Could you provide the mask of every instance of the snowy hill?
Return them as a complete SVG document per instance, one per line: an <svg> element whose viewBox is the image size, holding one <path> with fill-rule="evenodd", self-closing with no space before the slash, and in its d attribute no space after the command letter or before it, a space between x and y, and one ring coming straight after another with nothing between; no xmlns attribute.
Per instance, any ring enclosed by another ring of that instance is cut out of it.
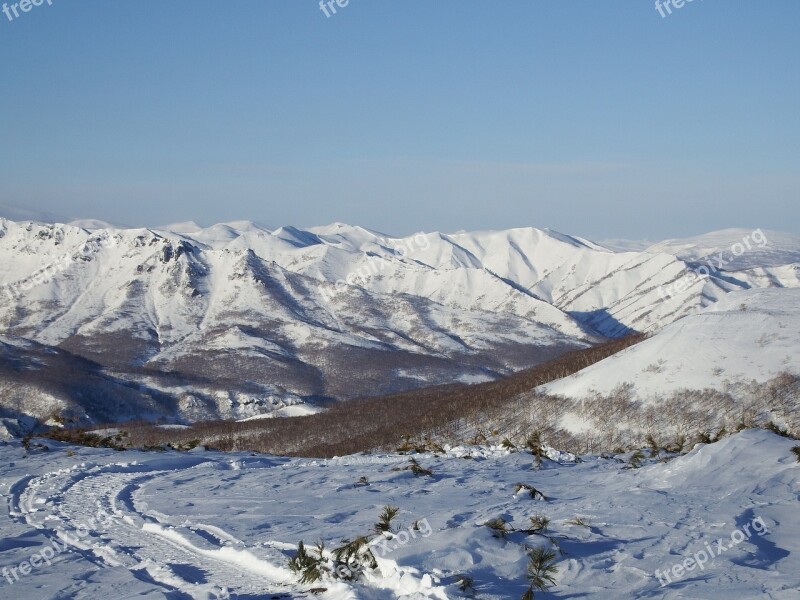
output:
<svg viewBox="0 0 800 600"><path fill-rule="evenodd" d="M730 294L707 308L667 326L652 337L588 368L575 375L544 386L543 391L575 398L585 396L595 391L605 395L622 383L632 383L635 395L640 398L663 396L681 389L699 389L710 388L722 390L736 382L765 381L783 372L800 373L800 364L797 359L800 354L800 289L755 289Z"/></svg>
<svg viewBox="0 0 800 600"><path fill-rule="evenodd" d="M525 575L529 561L526 548L553 549L554 587L535 598L588 597L599 600L627 598L796 599L800 564L800 526L795 518L800 487L800 467L789 449L797 443L761 430L747 430L663 463L647 458L640 469L627 469L619 457L584 456L580 463L566 454L534 471L530 453L511 453L498 447L457 447L439 456L419 455L415 458L433 474L417 477L405 470L409 456L374 454L315 460L196 451L160 453L70 448L51 442L26 452L18 442L0 446L0 490L5 498L0 509L2 591L19 599L174 598L210 599L317 598L332 600L443 600L470 597L458 588L468 577L476 597L491 600L519 599L528 586ZM326 541L328 553L342 541L366 534L376 563L350 582L328 576L303 584L287 565L302 540L311 549L318 540ZM385 504L400 509L390 534L374 534L376 520ZM517 483L532 485L547 497L533 499L526 490L515 493ZM485 523L498 517L505 521L506 534L494 533ZM530 517L548 518L547 530L534 533Z"/></svg>
<svg viewBox="0 0 800 600"><path fill-rule="evenodd" d="M745 239L739 231L711 235L708 240L672 241L642 252L616 252L584 239L534 228L449 234L421 233L400 239L341 223L304 230L288 226L273 231L248 221L201 227L189 222L162 230L114 228L98 222L82 222L86 226L0 221L0 332L10 339L25 339L93 362L108 377L127 382L142 381L146 394L161 393L173 397L179 419L245 418L298 404L393 392L434 383L483 381L526 367L564 351L634 330L653 332L740 289L798 287L800 243L791 236L772 232L748 233L749 259L707 269L704 277L697 276L698 261L732 240ZM98 419L79 397L61 393L35 411L38 418L65 410L74 419Z"/></svg>
<svg viewBox="0 0 800 600"><path fill-rule="evenodd" d="M725 271L737 271L761 267L775 267L800 262L800 236L770 230L764 231L760 230L752 231L744 229L727 229L690 238L666 240L650 246L647 250L654 253L664 252L672 254L683 260L714 265Z"/></svg>

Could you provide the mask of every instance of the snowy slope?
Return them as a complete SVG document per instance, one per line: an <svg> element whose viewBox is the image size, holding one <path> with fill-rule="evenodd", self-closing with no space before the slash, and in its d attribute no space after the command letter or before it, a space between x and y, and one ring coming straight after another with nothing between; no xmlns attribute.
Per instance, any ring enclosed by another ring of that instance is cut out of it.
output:
<svg viewBox="0 0 800 600"><path fill-rule="evenodd" d="M649 247L648 251L656 253L663 252L672 254L683 260L711 264L725 271L740 271L757 267L775 267L800 262L800 236L771 230L749 230L740 228L716 231L689 238L665 240Z"/></svg>
<svg viewBox="0 0 800 600"><path fill-rule="evenodd" d="M800 528L795 517L800 486L800 467L789 451L794 442L764 431L748 430L663 464L648 460L640 470L625 470L617 460L588 456L578 464L546 461L541 471L532 470L529 453L510 454L498 448L453 448L444 456L417 456L434 476L421 478L393 469L407 464L408 456L364 455L315 460L200 452L163 454L83 449L69 450L52 442L49 453L34 449L27 457L18 443L0 446L0 491L6 497L0 509L2 595L22 600L128 598L240 599L317 597L331 600L452 599L466 597L458 588L459 575L472 577L477 597L492 600L519 599L525 590L526 546L551 546L546 537L515 532L500 540L482 524L499 516L521 530L536 513L551 519L547 534L560 544L554 588L536 598L584 597L602 600L626 598L705 599L756 598L795 599L800 581ZM343 538L369 533L386 503L400 507L393 540L372 546L379 565L354 584L325 580L301 586L286 566L301 539L310 546L323 539L331 549ZM547 496L546 501L513 492L518 481L533 485ZM47 557L24 575L20 565L43 553ZM675 572L688 558L703 564L677 576ZM589 522L588 528L569 523L578 516ZM369 486L354 485L361 476L369 479Z"/></svg>
<svg viewBox="0 0 800 600"><path fill-rule="evenodd" d="M195 237L147 230L85 229L62 225L15 224L4 220L0 226L0 278L4 283L0 320L4 334L62 348L112 370L114 375L174 396L179 410L161 412L161 416L190 420L201 418L244 418L295 404L300 399L343 398L394 391L431 383L484 380L535 363L566 349L582 346L596 338L564 312L525 294L517 311L490 310L519 294L514 288L483 270L472 269L452 277L408 259L387 258L383 277L392 270L392 281L379 286L336 285L305 273L327 269L332 283L369 256L355 247L367 243L353 236L344 250L307 232L286 228L272 232L251 224L220 225L198 232ZM97 411L80 412L86 404L72 396L54 398L35 409L38 417L68 409L72 418L97 420ZM494 295L472 293L469 289L489 289L495 285ZM152 380L158 373L171 374L173 381Z"/></svg>
<svg viewBox="0 0 800 600"><path fill-rule="evenodd" d="M605 395L621 383L631 382L638 398L663 396L680 389L725 389L727 382L765 381L781 372L800 373L800 289L756 289L732 293L705 309L669 325L648 339L577 374L542 387L549 392L579 399L595 390Z"/></svg>
<svg viewBox="0 0 800 600"><path fill-rule="evenodd" d="M399 239L362 228L338 223L303 231L288 227L271 232L250 222L215 226L192 234L190 241L203 243L213 248L252 249L260 256L267 256L286 269L328 282L345 281L378 293L406 293L462 308L508 312L552 324L571 336L576 334L575 323L564 319L563 312L605 335L619 335L629 330L654 331L719 299L730 291L760 287L799 287L800 237L771 231L727 230L688 240L672 240L639 252L616 252L589 241L552 231L530 228L450 234L421 233ZM696 277L693 270L705 261L714 267L707 278ZM746 241L744 254L735 256L736 242Z"/></svg>
<svg viewBox="0 0 800 600"><path fill-rule="evenodd" d="M692 274L701 259L744 235L739 231L711 234L708 240L671 241L643 252L616 252L580 238L533 228L448 234L423 232L400 239L341 223L305 230L289 226L273 230L246 221L200 227L190 222L158 230L104 227L102 223L84 222L85 227L0 220L0 333L63 349L101 365L129 382L146 372L172 374L173 382L146 382L166 394L179 394L180 418L245 418L298 402L386 393L432 383L485 380L538 362L560 351L632 330L655 331L717 301L734 291L752 288L792 288L800 286L799 243L791 235L766 232L751 241L749 258L710 269L707 278Z"/></svg>
<svg viewBox="0 0 800 600"><path fill-rule="evenodd" d="M289 226L273 231L249 222L222 224L203 229L192 223L176 224L173 231L97 229L87 230L66 226L38 228L34 225L0 221L0 254L6 260L0 273L0 285L20 283L33 272L61 263L86 244L98 258L104 254L114 263L120 255L141 262L149 258L141 250L131 252L131 243L145 249L155 236L161 243L194 248L199 259L227 252L249 252L286 270L345 287L345 282L378 294L409 294L461 309L510 313L554 327L571 336L586 335L573 318L598 326L602 333L618 333L627 328L654 330L733 290L754 287L796 287L799 283L794 263L800 256L800 240L793 235L765 232L748 244L751 248L736 261L729 250L722 270L683 289L663 289L684 277L695 262L744 236L741 231L710 233L708 240L674 240L650 248L647 252L613 252L586 240L534 228L452 234L418 234L404 238L393 238L359 227L337 224L303 231ZM131 276L120 274L113 282L123 286Z"/></svg>

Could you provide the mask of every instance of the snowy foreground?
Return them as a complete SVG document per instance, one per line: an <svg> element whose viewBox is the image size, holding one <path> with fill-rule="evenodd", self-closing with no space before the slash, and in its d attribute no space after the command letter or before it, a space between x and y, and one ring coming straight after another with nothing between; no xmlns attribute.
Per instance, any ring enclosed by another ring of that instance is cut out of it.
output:
<svg viewBox="0 0 800 600"><path fill-rule="evenodd" d="M326 460L292 459L195 451L189 454L118 452L51 445L51 451L33 450L28 457L18 443L0 445L0 490L7 500L0 522L0 597L20 599L61 598L349 598L386 599L460 598L457 575L472 577L479 598L518 599L525 590L526 555L523 547L550 543L543 537L516 532L499 539L482 523L501 516L517 528L527 528L531 515L543 514L552 520L548 534L557 540L565 554L558 557L557 586L536 598L588 598L797 599L800 595L800 526L797 517L800 469L789 449L797 443L764 431L751 429L663 464L648 462L636 471L611 458L586 457L582 463L546 461L536 472L530 454L483 448L451 449L446 456L418 455L419 463L433 471L431 478L391 469L409 464L407 455L362 455ZM322 538L330 548L344 538L370 533L383 505L400 507L395 539L374 549L380 567L355 584L325 581L302 587L286 566L300 539L310 546ZM517 482L533 485L547 496L546 502L513 492ZM589 527L567 523L577 516L588 520ZM369 486L355 485L361 476L369 478Z"/></svg>

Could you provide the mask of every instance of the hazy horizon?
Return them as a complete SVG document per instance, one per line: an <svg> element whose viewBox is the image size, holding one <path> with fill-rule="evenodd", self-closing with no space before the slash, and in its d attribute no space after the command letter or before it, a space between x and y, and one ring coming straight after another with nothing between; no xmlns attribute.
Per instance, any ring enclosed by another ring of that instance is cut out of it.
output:
<svg viewBox="0 0 800 600"><path fill-rule="evenodd" d="M34 211L136 226L155 226L191 220L204 225L247 219L273 228L289 224L302 228L340 221L398 235L424 230L452 231L536 226L590 238L665 239L734 227L797 231L800 220L800 129L796 109L800 95L800 73L791 57L800 55L800 40L795 31L800 5L784 0L764 4L691 2L662 16L652 3L571 3L510 1L499 5L438 2L372 3L354 0L327 17L316 0L241 4L234 11L207 0L178 0L144 11L139 3L45 3L12 19L0 13L0 49L7 58L0 67L6 92L0 99L3 159L0 163L0 203Z"/></svg>
<svg viewBox="0 0 800 600"><path fill-rule="evenodd" d="M751 231L758 228L753 226L732 227L711 230L695 231L688 230L685 234L671 237L654 238L632 237L601 237L585 235L580 232L558 230L554 228L535 224L520 224L506 228L448 229L435 230L423 228L411 231L382 230L357 222L345 224L363 228L382 235L399 238L412 236L418 233L430 233L437 232L447 234L484 231L496 231L523 228L549 229L565 235L575 236L606 245L610 248L620 250L643 250L652 245L671 239L688 239L727 230ZM200 223L193 219L168 223L142 224L115 223L93 218L73 218L46 212L42 213L8 205L0 204L0 217L13 221L34 221L48 223L79 224L84 225L95 220L101 224L105 223L116 228L126 229L145 228L157 230L169 229L175 226L193 224L202 229L206 229L218 225L228 225L240 223L250 223L271 230L283 227L296 227L300 229L310 229L324 227L344 222L320 222L301 227L295 224L287 223L273 225L249 219L232 219L227 221ZM797 232L784 229L771 230L800 236Z"/></svg>

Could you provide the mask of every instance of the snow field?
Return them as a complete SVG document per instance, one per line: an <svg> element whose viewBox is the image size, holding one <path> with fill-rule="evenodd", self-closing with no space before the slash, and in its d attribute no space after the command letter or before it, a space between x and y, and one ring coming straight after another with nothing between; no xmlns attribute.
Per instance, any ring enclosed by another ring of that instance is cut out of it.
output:
<svg viewBox="0 0 800 600"><path fill-rule="evenodd" d="M10 586L15 598L98 598L113 593L121 598L215 598L444 599L464 597L458 588L459 575L471 576L481 599L519 598L525 589L526 546L549 545L546 536L511 532L502 540L483 524L500 516L519 530L527 527L530 516L543 515L551 519L548 532L565 553L558 557L557 585L541 597L642 598L795 598L800 581L800 527L795 518L800 488L800 469L789 449L797 443L764 431L747 430L663 464L647 460L641 469L626 469L615 459L589 456L579 463L547 461L535 471L531 455L491 449L453 449L443 456L422 455L415 458L434 475L424 478L393 469L407 465L409 456L361 455L325 460L306 460L199 452L165 454L74 449L75 456L67 456L65 447L53 443L51 452L35 452L26 458L18 443L1 446L0 489L8 499L0 555L0 568L14 568L54 539L65 541L71 549L12 583L0 578L0 587ZM407 531L413 522L424 519L429 528L385 542L389 551L376 550L379 567L354 584L328 581L301 587L286 566L300 539L310 546L323 539L329 549L347 538L370 533L383 505L400 506L395 531ZM663 588L656 575L759 518L769 533L748 538ZM516 483L531 484L548 496L545 502L513 491ZM92 523L84 537L68 535ZM327 588L324 593L308 595L311 587ZM369 485L356 485L361 476L369 479Z"/></svg>

